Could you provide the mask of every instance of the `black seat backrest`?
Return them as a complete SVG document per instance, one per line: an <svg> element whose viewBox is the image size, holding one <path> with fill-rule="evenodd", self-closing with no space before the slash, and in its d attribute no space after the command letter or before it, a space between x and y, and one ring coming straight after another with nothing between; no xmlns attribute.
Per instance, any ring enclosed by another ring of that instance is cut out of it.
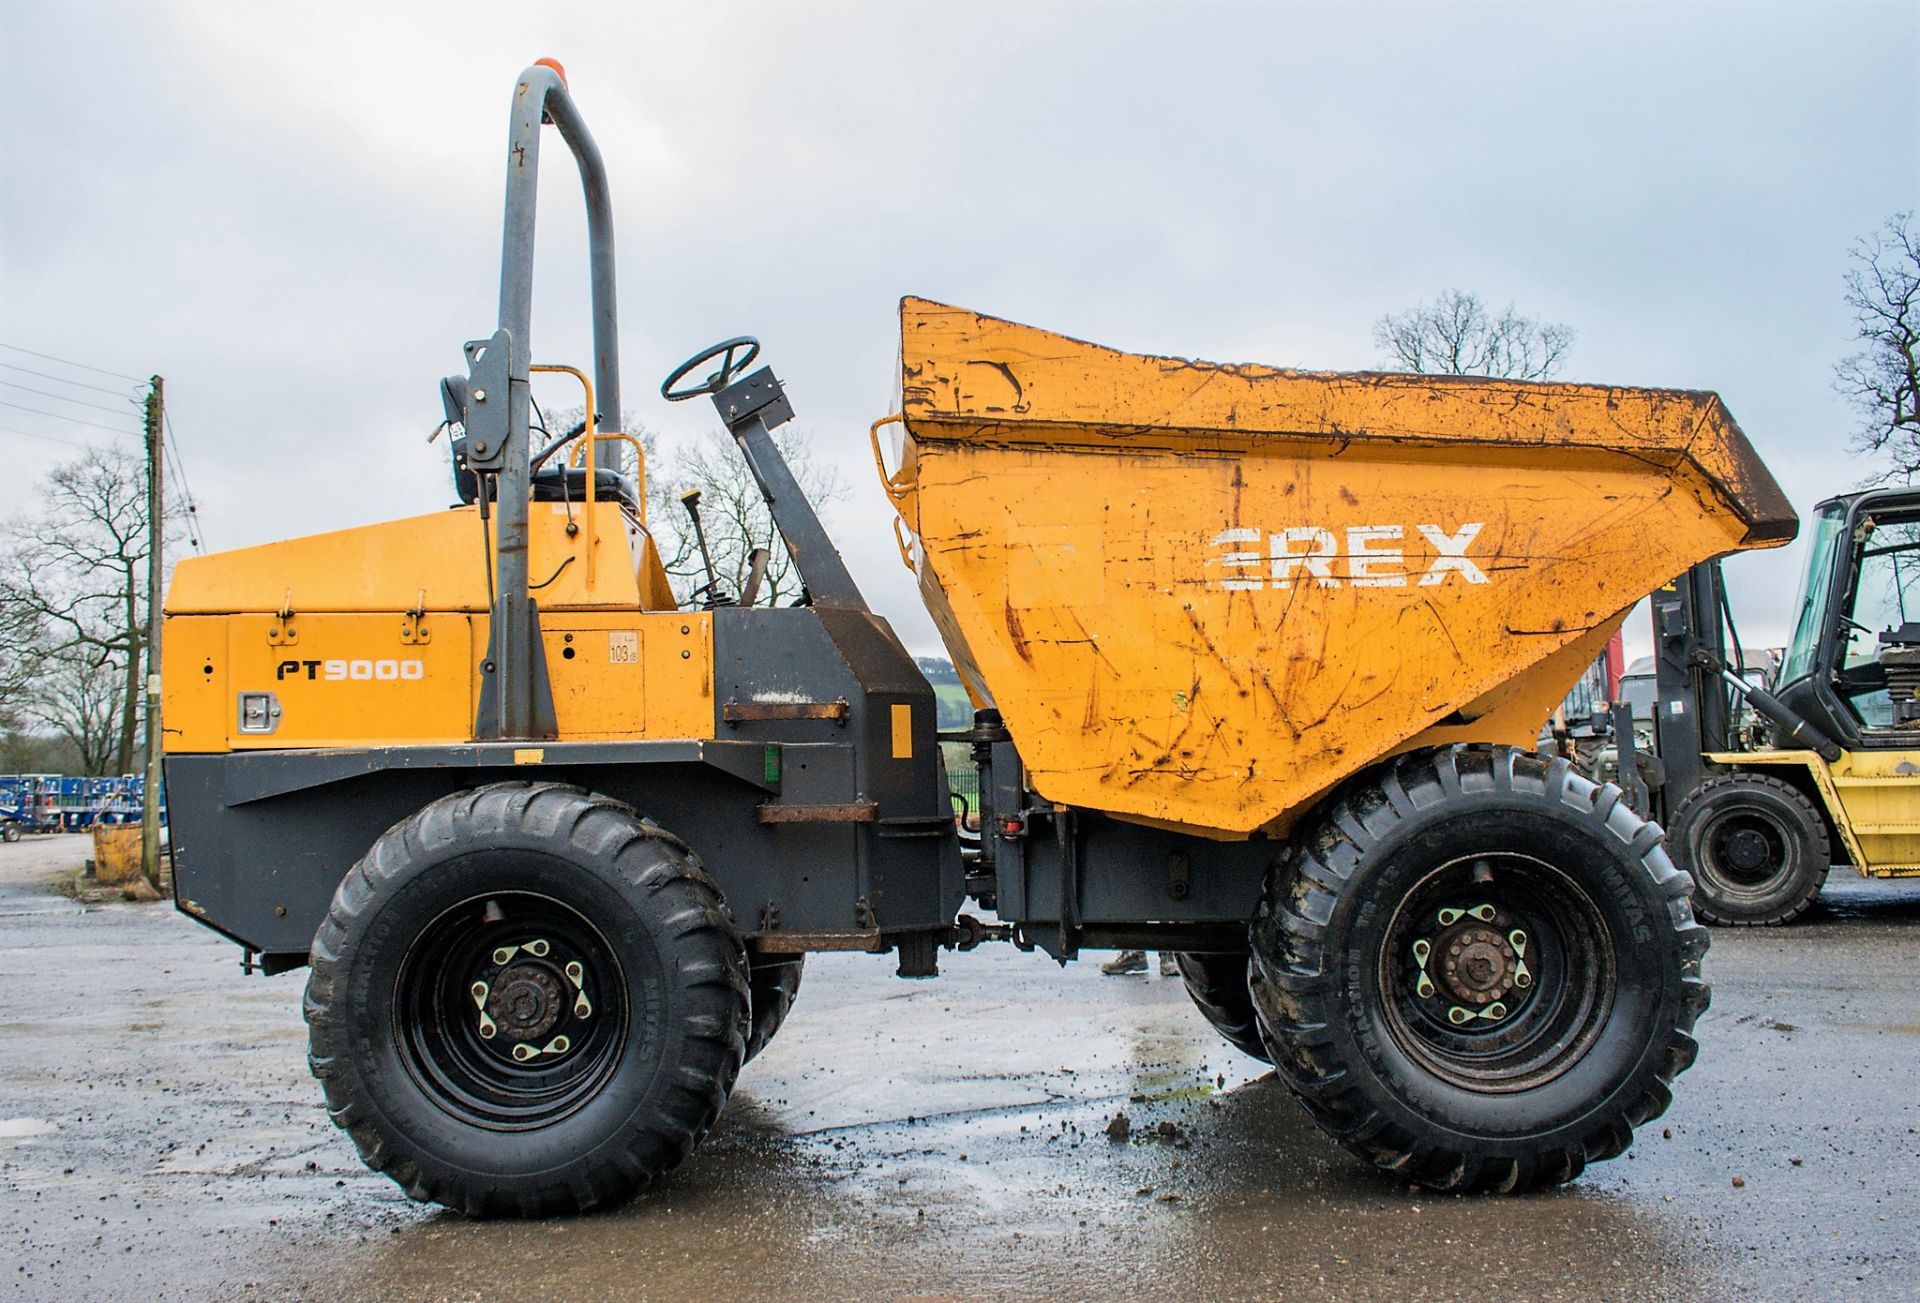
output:
<svg viewBox="0 0 1920 1303"><path fill-rule="evenodd" d="M550 464L535 472L531 481L531 499L538 502L565 501L583 502L586 494L586 472L584 467ZM615 499L636 513L640 508L635 480L607 469L595 468L595 496L597 500ZM464 460L464 438L453 442L452 452L454 485L461 504L474 504L478 498L478 476L466 468Z"/></svg>
<svg viewBox="0 0 1920 1303"><path fill-rule="evenodd" d="M561 467L552 465L541 468L532 478L532 497L534 501L584 501L587 482L585 467ZM596 500L617 499L635 512L639 510L635 480L612 471L596 468L594 480Z"/></svg>

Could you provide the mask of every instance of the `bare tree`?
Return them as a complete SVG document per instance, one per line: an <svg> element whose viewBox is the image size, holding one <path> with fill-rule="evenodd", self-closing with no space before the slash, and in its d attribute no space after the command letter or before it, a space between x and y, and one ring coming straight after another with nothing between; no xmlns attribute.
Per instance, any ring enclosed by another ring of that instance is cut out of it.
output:
<svg viewBox="0 0 1920 1303"><path fill-rule="evenodd" d="M119 666L110 658L98 658L76 649L54 655L45 664L23 713L29 721L47 728L70 746L84 774L97 775L130 772L130 766L120 762L122 740L120 723L125 689Z"/></svg>
<svg viewBox="0 0 1920 1303"><path fill-rule="evenodd" d="M84 693L62 692L56 699L92 711L97 677L111 669L114 747L98 772L130 773L134 764L143 679L147 613L146 565L150 544L146 460L133 450L92 448L78 458L55 467L44 479L37 517L12 523L5 532L6 556L0 564L0 607L34 626L40 657L68 672L70 661L86 664L89 689ZM91 722L75 720L58 727L69 737L89 731Z"/></svg>
<svg viewBox="0 0 1920 1303"><path fill-rule="evenodd" d="M1852 438L1857 451L1885 458L1891 463L1877 478L1912 482L1920 473L1920 236L1911 213L1897 213L1885 221L1879 230L1857 241L1850 252L1852 265L1845 276L1845 301L1855 312L1857 339L1863 347L1836 365L1836 388L1859 411L1863 422Z"/></svg>
<svg viewBox="0 0 1920 1303"><path fill-rule="evenodd" d="M663 453L657 437L629 413L623 417L624 430L641 443L646 459L645 489L649 527L677 600L686 605L706 582L705 570L682 496L688 489L699 489L702 524L719 584L737 598L749 573L751 552L760 546L769 549L769 565L756 602L771 606L798 596L801 582L773 525L770 512L740 450L730 436L715 429L674 453ZM772 436L815 509L845 499L848 489L834 469L815 462L805 436L786 425ZM584 408L576 406L550 412L536 437L556 438L580 424Z"/></svg>
<svg viewBox="0 0 1920 1303"><path fill-rule="evenodd" d="M1430 304L1421 304L1406 313L1383 315L1375 325L1375 343L1399 368L1417 373L1491 376L1527 380L1546 380L1558 372L1575 335L1568 325L1541 321L1518 314L1511 304L1496 314L1489 311L1477 294L1448 289Z"/></svg>
<svg viewBox="0 0 1920 1303"><path fill-rule="evenodd" d="M23 699L39 670L43 640L39 621L32 611L9 602L0 601L0 728L11 728L20 722Z"/></svg>
<svg viewBox="0 0 1920 1303"><path fill-rule="evenodd" d="M748 575L752 550L763 547L771 553L758 602L772 606L799 596L801 581L776 531L766 502L731 436L713 430L675 455L650 461L648 472L649 522L676 596L684 603L706 582L705 571L682 496L688 489L699 489L702 524L718 581L732 595L738 596ZM847 488L835 469L815 461L805 436L789 426L774 432L774 439L809 500L819 509L846 497Z"/></svg>

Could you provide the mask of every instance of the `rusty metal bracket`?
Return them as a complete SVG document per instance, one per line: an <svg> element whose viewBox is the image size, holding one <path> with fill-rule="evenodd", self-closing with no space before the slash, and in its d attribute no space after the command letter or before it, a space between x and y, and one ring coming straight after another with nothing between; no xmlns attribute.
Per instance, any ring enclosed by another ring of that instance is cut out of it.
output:
<svg viewBox="0 0 1920 1303"><path fill-rule="evenodd" d="M877 821L877 804L869 800L842 804L783 804L765 803L757 806L757 819L760 824L815 823L871 823Z"/></svg>
<svg viewBox="0 0 1920 1303"><path fill-rule="evenodd" d="M722 705L722 720L728 724L804 720L829 720L843 725L850 715L849 701L842 699L831 702L817 703L727 702Z"/></svg>
<svg viewBox="0 0 1920 1303"><path fill-rule="evenodd" d="M846 951L879 954L888 950L888 943L877 929L859 930L779 931L763 933L754 939L754 949L761 954L799 954L822 951Z"/></svg>

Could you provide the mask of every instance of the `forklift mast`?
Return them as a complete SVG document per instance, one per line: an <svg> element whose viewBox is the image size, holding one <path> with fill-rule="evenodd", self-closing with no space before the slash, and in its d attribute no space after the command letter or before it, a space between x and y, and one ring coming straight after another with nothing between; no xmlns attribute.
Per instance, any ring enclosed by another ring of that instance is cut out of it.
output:
<svg viewBox="0 0 1920 1303"><path fill-rule="evenodd" d="M1666 775L1655 816L1664 819L1708 776L1703 753L1729 750L1732 709L1720 675L1709 665L1726 664L1725 594L1721 562L1716 559L1698 564L1652 594L1656 649L1655 743Z"/></svg>

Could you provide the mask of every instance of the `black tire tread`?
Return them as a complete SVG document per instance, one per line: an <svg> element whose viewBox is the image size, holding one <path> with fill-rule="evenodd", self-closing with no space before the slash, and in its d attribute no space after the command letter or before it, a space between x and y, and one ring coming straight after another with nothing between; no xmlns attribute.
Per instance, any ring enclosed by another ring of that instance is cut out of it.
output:
<svg viewBox="0 0 1920 1303"><path fill-rule="evenodd" d="M303 1008L309 1029L311 1071L321 1082L330 1118L351 1137L367 1166L390 1177L417 1201L437 1203L475 1217L568 1215L627 1199L683 1162L716 1122L744 1060L747 1032L747 970L745 946L718 889L683 842L611 798L562 784L509 782L456 793L432 802L385 833L343 879L313 943ZM532 827L554 836L585 857L607 857L633 886L669 900L686 954L698 957L679 969L698 1007L684 1022L687 1042L700 1061L684 1066L670 1097L678 1106L638 1127L623 1150L567 1185L515 1192L469 1188L438 1176L400 1141L381 1132L350 1063L352 1029L337 1021L335 1007L346 976L347 951L365 916L396 888L426 851L455 844L464 826L485 833Z"/></svg>
<svg viewBox="0 0 1920 1303"><path fill-rule="evenodd" d="M762 960L751 965L749 977L751 1023L746 1045L745 1060L750 1061L763 1051L784 1024L799 990L804 970L804 956L793 956L776 960Z"/></svg>
<svg viewBox="0 0 1920 1303"><path fill-rule="evenodd" d="M1222 1037L1240 1051L1261 1061L1271 1063L1270 1053L1261 1039L1257 1016L1248 984L1248 956L1242 954L1178 953L1175 958L1188 994L1199 1011Z"/></svg>
<svg viewBox="0 0 1920 1303"><path fill-rule="evenodd" d="M1545 759L1506 747L1460 746L1408 754L1345 786L1291 842L1277 863L1255 921L1251 991L1267 1031L1277 1073L1320 1126L1353 1154L1418 1184L1448 1192L1524 1192L1564 1183L1579 1175L1586 1163L1616 1156L1630 1143L1633 1127L1660 1115L1672 1098L1667 1086L1698 1054L1691 1030L1711 999L1700 968L1710 937L1689 911L1690 879L1658 851L1662 833L1633 814L1613 784L1596 787L1563 758ZM1470 775L1497 788L1525 787L1550 794L1632 848L1669 904L1669 920L1679 938L1683 960L1682 994L1675 1025L1662 1050L1654 1083L1596 1116L1575 1144L1526 1159L1490 1159L1447 1146L1390 1119L1374 1106L1342 1060L1330 1028L1332 983L1341 956L1328 953L1323 934L1342 890L1368 849L1414 809L1461 792Z"/></svg>

